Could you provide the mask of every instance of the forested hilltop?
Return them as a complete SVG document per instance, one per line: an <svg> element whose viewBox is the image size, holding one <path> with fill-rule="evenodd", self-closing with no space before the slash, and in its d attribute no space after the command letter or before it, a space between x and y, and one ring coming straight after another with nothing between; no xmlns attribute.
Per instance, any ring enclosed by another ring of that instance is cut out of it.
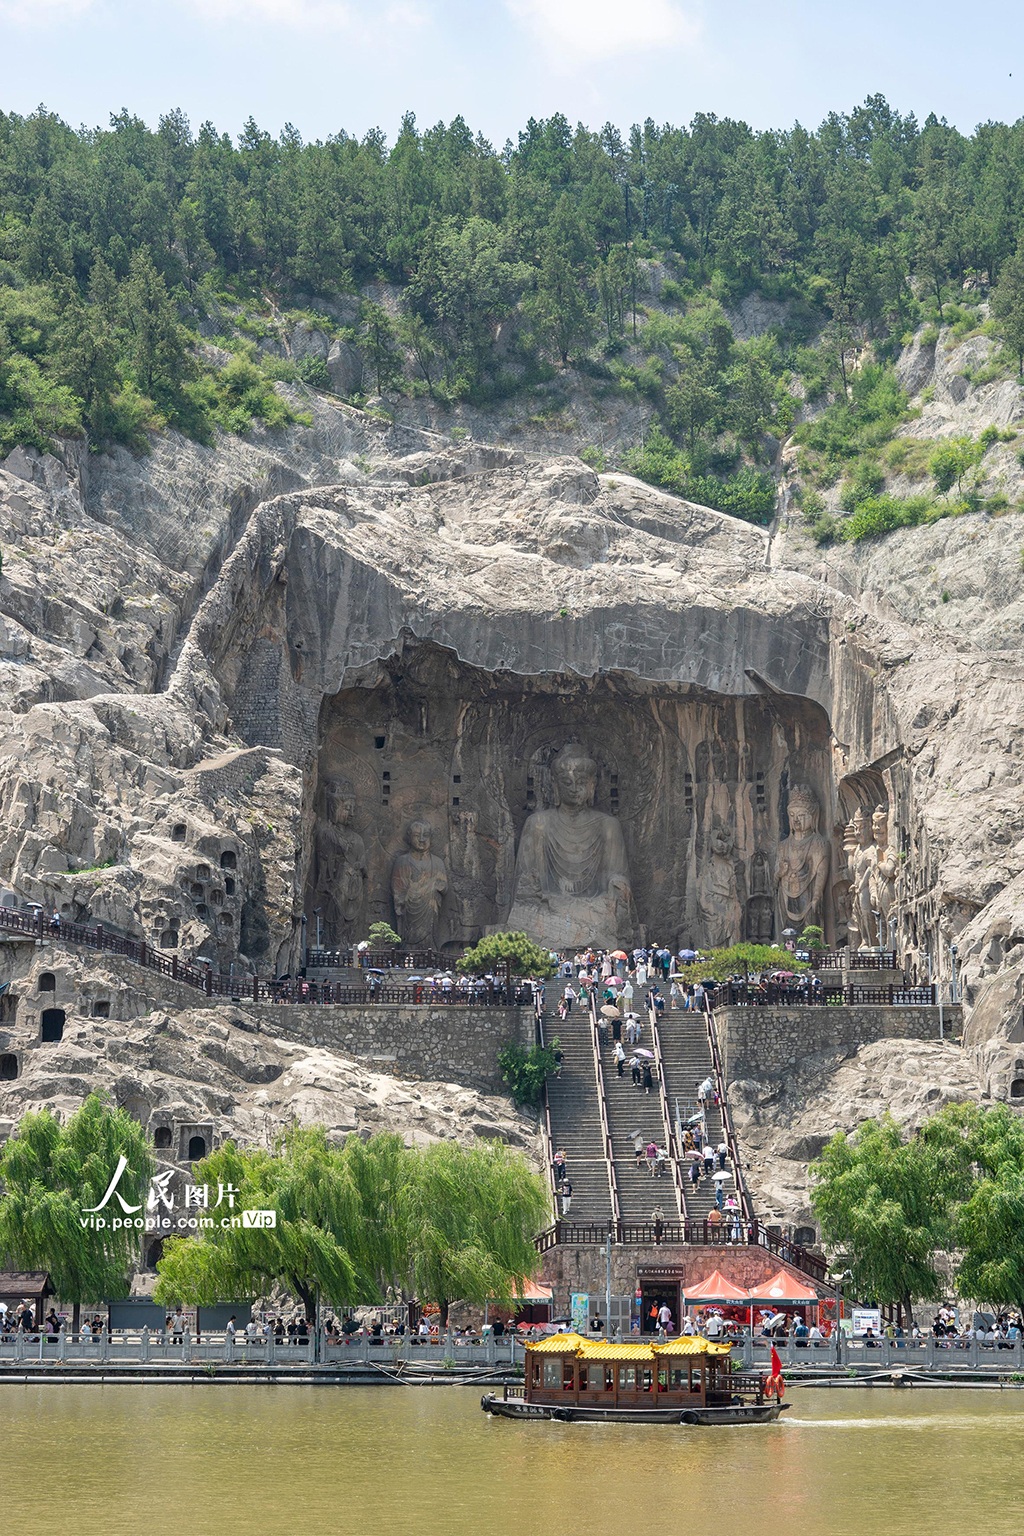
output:
<svg viewBox="0 0 1024 1536"><path fill-rule="evenodd" d="M306 144L291 126L275 139L250 120L236 142L207 123L196 133L177 110L151 129L123 111L103 130L74 130L43 107L29 117L0 114L0 451L86 434L93 449L117 442L143 453L149 431L172 427L200 440L301 420L303 389L331 389L362 405L371 396L486 406L534 392L547 410L565 376L595 396L644 401L642 438L616 456L623 467L698 501L763 522L773 511L780 444L795 429L806 518L818 539L855 538L978 504L984 455L1013 431L923 447L908 435L912 415L891 363L917 330L926 345L982 334L994 342L972 383L1017 375L1024 355L1024 125L982 124L970 138L931 115L922 126L875 96L849 115L831 114L818 130L755 132L742 123L699 114L688 127L574 128L561 116L535 122L498 151L457 118L421 133L409 116L392 147L379 132ZM303 323L331 337L346 366L330 371L322 354L277 343ZM728 316L753 293L770 319L739 341ZM922 481L918 495L897 495L887 488L895 472ZM603 447L575 444L600 469L609 461Z"/></svg>

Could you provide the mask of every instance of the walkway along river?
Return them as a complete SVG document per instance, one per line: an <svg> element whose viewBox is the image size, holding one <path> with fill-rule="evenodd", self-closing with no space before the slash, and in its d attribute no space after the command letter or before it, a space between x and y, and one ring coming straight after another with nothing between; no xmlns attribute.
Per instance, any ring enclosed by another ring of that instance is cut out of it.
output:
<svg viewBox="0 0 1024 1536"><path fill-rule="evenodd" d="M355 1389L340 1393L288 1387L250 1387L222 1393L197 1387L77 1386L12 1387L4 1395L4 1468L0 1523L5 1536L184 1536L548 1536L680 1536L746 1536L761 1530L804 1536L939 1536L950 1531L1016 1536L1021 1526L1024 1393L877 1390L847 1394L806 1389L794 1394L792 1411L775 1425L717 1430L498 1422L479 1412L479 1390L437 1392Z"/></svg>

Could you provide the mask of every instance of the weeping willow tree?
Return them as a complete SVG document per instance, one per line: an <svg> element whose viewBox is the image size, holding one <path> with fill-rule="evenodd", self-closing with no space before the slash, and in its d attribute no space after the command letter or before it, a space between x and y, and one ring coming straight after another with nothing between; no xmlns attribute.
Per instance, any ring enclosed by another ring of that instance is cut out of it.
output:
<svg viewBox="0 0 1024 1536"><path fill-rule="evenodd" d="M128 1278L138 1262L139 1233L131 1228L114 1230L113 1221L129 1206L144 1216L144 1196L155 1166L144 1131L126 1111L109 1107L92 1094L64 1126L49 1110L27 1114L0 1153L0 1177L5 1193L0 1203L0 1259L17 1270L47 1269L58 1297L73 1304L73 1328L77 1333L81 1302L117 1298L128 1294ZM125 1164L103 1226L91 1226L83 1212L101 1203L123 1157Z"/></svg>
<svg viewBox="0 0 1024 1536"><path fill-rule="evenodd" d="M443 1141L422 1152L415 1192L413 1276L419 1298L437 1303L445 1324L452 1300L465 1300L481 1306L489 1299L507 1302L515 1298L522 1280L535 1273L539 1260L532 1238L548 1220L549 1204L544 1184L529 1168L524 1158L499 1142L479 1143L468 1149Z"/></svg>
<svg viewBox="0 0 1024 1536"><path fill-rule="evenodd" d="M317 1288L327 1301L340 1307L362 1299L358 1282L362 1216L360 1201L343 1154L328 1144L323 1126L293 1127L286 1132L273 1152L260 1148L241 1150L231 1140L194 1166L194 1183L209 1190L207 1209L197 1208L197 1214L212 1221L199 1237L168 1238L159 1264L155 1298L163 1304L178 1302L200 1305L251 1298L280 1283L301 1300L308 1320L315 1317ZM230 1219L245 1210L274 1211L277 1223L273 1228L232 1225Z"/></svg>
<svg viewBox="0 0 1024 1536"><path fill-rule="evenodd" d="M253 1298L280 1284L301 1300L311 1321L315 1315L316 1292L334 1306L369 1304L414 1293L438 1304L446 1320L449 1303L457 1298L482 1303L490 1296L509 1300L523 1277L534 1273L538 1260L531 1237L547 1222L546 1188L521 1157L500 1144L482 1143L468 1149L446 1142L422 1151L406 1148L395 1134L350 1138L342 1148L329 1145L323 1127L291 1128L273 1150L240 1150L230 1142L195 1167L196 1182L209 1186L211 1207L220 1187L234 1189L235 1210L274 1210L277 1224L272 1229L220 1225L226 1205L207 1211L214 1224L195 1238L169 1238L158 1266L157 1301L208 1304Z"/></svg>

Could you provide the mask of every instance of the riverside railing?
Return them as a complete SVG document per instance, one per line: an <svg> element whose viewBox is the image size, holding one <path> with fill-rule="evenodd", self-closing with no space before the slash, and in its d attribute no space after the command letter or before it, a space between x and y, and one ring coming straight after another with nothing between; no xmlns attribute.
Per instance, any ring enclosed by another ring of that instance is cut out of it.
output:
<svg viewBox="0 0 1024 1536"><path fill-rule="evenodd" d="M727 1080L721 1054L716 1024L710 1000L705 996L705 1021L726 1142L739 1198L740 1206L744 1220L749 1223L755 1223L754 1208L746 1183L728 1100Z"/></svg>
<svg viewBox="0 0 1024 1536"><path fill-rule="evenodd" d="M855 1367L862 1371L915 1370L966 1372L981 1370L1018 1373L1024 1365L1024 1342L1004 1340L991 1343L976 1341L923 1339L877 1340L868 1343L865 1339L834 1335L830 1339L798 1341L791 1338L775 1342L774 1346L784 1367L828 1370L834 1366ZM773 1342L756 1333L733 1342L733 1361L736 1368L757 1369L769 1366Z"/></svg>
<svg viewBox="0 0 1024 1536"><path fill-rule="evenodd" d="M14 1332L0 1335L0 1365L65 1362L84 1364L132 1363L272 1365L276 1367L356 1364L385 1366L403 1362L450 1367L498 1367L515 1363L517 1346L522 1361L521 1345L512 1335L471 1340L450 1335L425 1341L414 1335L374 1339L364 1336L347 1341L316 1340L312 1334L302 1342L261 1338L249 1339L242 1331L231 1337L218 1333L197 1338L187 1331L177 1336L144 1329L137 1332L102 1332L91 1336L73 1335L66 1331L55 1335Z"/></svg>

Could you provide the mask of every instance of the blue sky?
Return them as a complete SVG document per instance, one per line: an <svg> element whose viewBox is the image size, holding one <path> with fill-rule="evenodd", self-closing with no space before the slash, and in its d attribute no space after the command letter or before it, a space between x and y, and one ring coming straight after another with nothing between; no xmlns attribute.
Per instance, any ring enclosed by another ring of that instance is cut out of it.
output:
<svg viewBox="0 0 1024 1536"><path fill-rule="evenodd" d="M561 110L574 122L688 121L697 110L743 118L755 127L816 125L829 109L847 110L870 93L881 92L900 110L943 115L966 131L989 117L1012 121L1024 113L1024 22L1020 5L996 0L976 12L945 0L865 0L847 5L823 0L712 3L706 0L377 0L373 5L353 0L0 0L1 108L28 113L41 101L72 123L105 124L111 111L126 107L154 126L161 112L180 105L196 126L207 118L234 134L250 114L273 134L290 121L307 140L379 126L393 139L403 111L412 109L422 127L460 113L499 147L530 118Z"/></svg>

